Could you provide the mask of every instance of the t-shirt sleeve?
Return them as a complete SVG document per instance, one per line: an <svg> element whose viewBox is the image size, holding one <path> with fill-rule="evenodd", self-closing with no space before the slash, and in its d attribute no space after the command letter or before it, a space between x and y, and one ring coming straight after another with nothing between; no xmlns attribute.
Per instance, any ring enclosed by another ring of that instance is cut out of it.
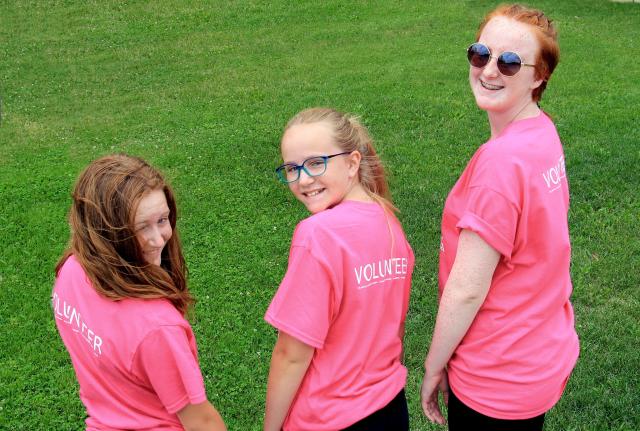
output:
<svg viewBox="0 0 640 431"><path fill-rule="evenodd" d="M175 326L163 326L150 332L140 344L132 364L132 371L142 379L149 383L168 412L172 414L182 409L188 404L197 404L207 400L202 376L199 366L195 349L195 343L190 343L186 328Z"/></svg>
<svg viewBox="0 0 640 431"><path fill-rule="evenodd" d="M334 312L332 282L327 270L304 246L293 246L290 253L287 272L278 289L265 315L265 320L276 328L315 348L322 348L332 320Z"/></svg>
<svg viewBox="0 0 640 431"><path fill-rule="evenodd" d="M475 186L470 188L466 207L462 216L456 225L457 229L467 229L474 232L507 259L510 259L513 250L518 222L519 214L518 208L502 194L486 186Z"/></svg>

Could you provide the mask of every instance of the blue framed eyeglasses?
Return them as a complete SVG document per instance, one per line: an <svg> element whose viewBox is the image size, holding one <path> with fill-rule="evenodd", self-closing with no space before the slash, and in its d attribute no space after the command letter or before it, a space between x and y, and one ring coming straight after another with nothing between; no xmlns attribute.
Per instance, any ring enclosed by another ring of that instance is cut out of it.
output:
<svg viewBox="0 0 640 431"><path fill-rule="evenodd" d="M275 170L279 180L283 183L286 184L292 183L299 180L301 169L310 177L316 177L325 173L328 160L331 158L342 155L351 154L351 152L343 152L324 156L317 156L311 157L303 161L302 165L298 165L294 163L286 163L280 166Z"/></svg>

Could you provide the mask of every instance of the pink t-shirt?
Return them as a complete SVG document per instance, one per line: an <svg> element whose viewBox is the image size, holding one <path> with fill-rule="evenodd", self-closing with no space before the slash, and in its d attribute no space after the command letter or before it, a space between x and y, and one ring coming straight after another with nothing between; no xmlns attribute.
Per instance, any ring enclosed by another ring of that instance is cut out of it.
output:
<svg viewBox="0 0 640 431"><path fill-rule="evenodd" d="M554 125L545 113L512 123L502 133L479 148L448 196L443 211L439 282L441 294L454 262L460 231L466 229L473 231L502 255L494 274L489 292L470 328L451 358L448 367L450 385L460 400L475 410L492 417L504 419L524 419L544 413L558 401L579 354L579 343L574 327L574 316L570 298L572 288L569 269L571 253L567 217L569 205L569 194L562 147Z"/></svg>
<svg viewBox="0 0 640 431"><path fill-rule="evenodd" d="M378 204L353 201L344 201L338 205L301 221L296 228L291 245L287 272L265 315L265 320L278 329L315 348L314 355L284 424L284 430L339 430L352 424L385 406L405 385L407 372L401 361L402 341L399 336L399 330L405 319L408 306L414 257L400 224L394 216L387 215Z"/></svg>
<svg viewBox="0 0 640 431"><path fill-rule="evenodd" d="M96 292L83 269L74 256L70 256L59 272L52 294L52 305L58 331L70 355L80 386L80 397L87 410L86 430L184 430L175 412L188 405L206 401L205 389L198 363L195 337L189 324L172 304L165 299L149 300L127 299L116 302L106 299Z"/></svg>

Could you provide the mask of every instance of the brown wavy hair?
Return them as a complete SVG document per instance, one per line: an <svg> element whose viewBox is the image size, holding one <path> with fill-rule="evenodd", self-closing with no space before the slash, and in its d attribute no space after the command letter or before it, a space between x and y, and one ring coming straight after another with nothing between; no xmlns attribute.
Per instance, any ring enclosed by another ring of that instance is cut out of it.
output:
<svg viewBox="0 0 640 431"><path fill-rule="evenodd" d="M74 255L86 273L96 291L106 298L116 301L127 298L153 299L166 298L185 316L194 301L188 290L186 281L187 271L176 226L177 216L176 201L172 190L159 172L142 159L123 154L103 156L91 163L78 177L73 193L73 202L68 216L71 231L70 244L56 266L56 276L70 255ZM161 266L148 263L135 236L134 219L140 200L153 190L163 190L170 210L169 219L173 234L161 252Z"/></svg>
<svg viewBox="0 0 640 431"><path fill-rule="evenodd" d="M478 41L484 27L490 20L496 17L501 16L512 19L518 22L531 26L540 48L535 63L535 78L544 80L540 86L532 91L532 101L539 102L550 78L559 61L560 52L557 37L557 31L552 21L540 10L532 8L519 4L503 4L490 12L486 15L480 25L476 34L476 41Z"/></svg>
<svg viewBox="0 0 640 431"><path fill-rule="evenodd" d="M383 165L373 145L373 141L365 127L356 116L340 112L331 108L316 107L303 110L290 119L285 128L283 134L291 127L296 125L317 123L322 122L329 126L335 143L344 151L352 152L357 150L362 156L358 173L358 178L365 191L388 212L393 213L398 209L393 205Z"/></svg>

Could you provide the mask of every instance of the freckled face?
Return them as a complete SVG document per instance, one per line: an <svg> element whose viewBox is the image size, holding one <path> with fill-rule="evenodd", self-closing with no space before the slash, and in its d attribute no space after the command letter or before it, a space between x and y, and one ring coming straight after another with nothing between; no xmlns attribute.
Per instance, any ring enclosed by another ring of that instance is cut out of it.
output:
<svg viewBox="0 0 640 431"><path fill-rule="evenodd" d="M532 102L531 92L540 85L543 81L535 79L535 71L533 67L522 66L518 72L512 76L501 75L497 67L497 58L492 58L484 68L470 67L469 76L470 84L478 106L489 113L510 115L517 112L528 102ZM490 20L485 26L478 41L490 49L492 57L498 57L502 52L509 51L517 53L523 63L534 64L540 48L531 27L510 18L498 16Z"/></svg>
<svg viewBox="0 0 640 431"><path fill-rule="evenodd" d="M314 214L338 204L346 197L357 178L359 160L354 163L354 156L348 154L328 159L325 173L323 175L312 177L302 170L298 181L289 183L289 188L296 198L305 205L308 210ZM301 124L290 127L283 136L281 147L283 162L288 163L302 164L306 159L316 156L325 156L340 153L344 151L334 143L330 128L322 122L307 124Z"/></svg>
<svg viewBox="0 0 640 431"><path fill-rule="evenodd" d="M149 263L160 266L161 262L161 254L166 244L172 235L172 230L169 218L169 209L164 192L160 189L149 192L140 201L134 218L135 234L139 244L142 249L145 260Z"/></svg>

